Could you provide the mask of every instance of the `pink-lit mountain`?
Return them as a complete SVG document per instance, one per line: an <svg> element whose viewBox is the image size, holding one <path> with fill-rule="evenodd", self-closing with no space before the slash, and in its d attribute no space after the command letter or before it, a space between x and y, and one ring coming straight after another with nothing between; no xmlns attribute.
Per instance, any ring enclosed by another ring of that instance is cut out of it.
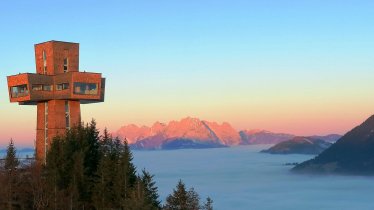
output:
<svg viewBox="0 0 374 210"><path fill-rule="evenodd" d="M196 118L187 117L179 121L172 121L167 124L164 124L157 122L150 127L145 126L139 127L135 125L129 125L121 127L115 134L128 140L129 144L136 148L153 149L183 148L188 147L196 148L209 147L220 147L225 146L238 145L242 142L238 132L227 123L220 124L213 122L203 121Z"/></svg>
<svg viewBox="0 0 374 210"><path fill-rule="evenodd" d="M214 122L210 122L196 118L187 117L179 121L172 121L167 124L156 122L151 127L145 126L139 126L132 124L121 127L114 135L126 139L131 146L136 149L168 149L191 148L202 148L219 147L232 146L244 144L273 144L288 140L294 137L294 135L288 134L279 134L261 130L239 131L235 130L230 124L225 122L221 124Z"/></svg>

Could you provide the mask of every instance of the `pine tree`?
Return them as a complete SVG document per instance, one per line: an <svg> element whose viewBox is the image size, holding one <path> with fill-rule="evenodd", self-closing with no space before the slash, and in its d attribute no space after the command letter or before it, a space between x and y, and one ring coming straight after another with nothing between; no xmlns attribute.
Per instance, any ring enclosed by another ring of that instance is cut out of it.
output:
<svg viewBox="0 0 374 210"><path fill-rule="evenodd" d="M117 172L116 168L118 160L118 155L114 155L115 152L113 148L114 146L112 137L111 137L108 132L106 128L100 142L100 157L99 163L97 169L95 182L94 186L93 199L94 205L96 209L113 208L118 206L115 201L115 195L114 186L113 182Z"/></svg>
<svg viewBox="0 0 374 210"><path fill-rule="evenodd" d="M146 203L145 202L145 193L144 186L143 184L140 176L138 176L135 184L130 193L130 198L127 199L127 205L126 209L133 210L152 210L151 206Z"/></svg>
<svg viewBox="0 0 374 210"><path fill-rule="evenodd" d="M159 210L161 209L160 205L160 201L158 200L157 187L154 186L155 184L153 180L153 176L144 170L142 170L142 175L137 177L137 180L135 185L131 193L131 196L129 200L128 207L129 210Z"/></svg>
<svg viewBox="0 0 374 210"><path fill-rule="evenodd" d="M177 183L176 189L173 190L173 194L169 195L166 199L166 203L164 207L165 210L172 210L179 209L188 210L188 195L186 190L185 185L182 181L183 180L179 180L178 185Z"/></svg>
<svg viewBox="0 0 374 210"><path fill-rule="evenodd" d="M23 184L24 188L24 192L29 193L29 199L31 199L31 204L30 204L34 209L39 210L47 209L49 202L49 201L53 200L53 192L53 188L49 188L49 187L54 185L49 185L49 184L46 178L45 174L43 174L43 165L33 162L27 169L30 173L28 177L28 180Z"/></svg>
<svg viewBox="0 0 374 210"><path fill-rule="evenodd" d="M158 190L158 189L154 180L153 181L154 175L152 175L144 169L142 171L141 181L143 185L144 189L144 194L145 203L152 207L152 209L160 209L161 207L161 203L159 199Z"/></svg>
<svg viewBox="0 0 374 210"><path fill-rule="evenodd" d="M16 149L14 145L13 140L11 139L7 148L7 153L5 159L4 167L5 171L5 180L7 184L7 185L3 187L6 188L6 197L8 209L13 209L13 204L16 200L17 194L17 186L20 180L19 179L19 175L17 170L20 163L16 156Z"/></svg>
<svg viewBox="0 0 374 210"><path fill-rule="evenodd" d="M173 194L169 195L166 199L166 203L164 207L165 210L177 210L175 209L182 210L197 210L201 209L200 204L200 198L198 194L194 189L195 188L191 188L187 191L184 183L180 180L179 179L178 185L177 183L176 189L173 190Z"/></svg>
<svg viewBox="0 0 374 210"><path fill-rule="evenodd" d="M57 137L55 138L47 155L47 163L46 167L48 182L54 190L53 194L54 199L50 200L53 208L63 209L80 208L90 209L92 206L92 197L98 162L100 158L99 151L99 139L96 125L94 121L89 125L84 126L80 124L75 127L68 130L64 136ZM96 157L88 157L92 155Z"/></svg>
<svg viewBox="0 0 374 210"><path fill-rule="evenodd" d="M11 139L9 144L7 148L7 153L5 159L4 168L10 172L12 172L16 170L20 163L17 157L16 156L16 149L14 145L13 140Z"/></svg>
<svg viewBox="0 0 374 210"><path fill-rule="evenodd" d="M100 155L99 146L100 148L99 141L100 141L98 128L97 130L96 125L95 119L94 121L93 119L86 129L87 135L83 143L84 161L85 169L86 167L85 173L88 177L92 178L96 171L100 159Z"/></svg>
<svg viewBox="0 0 374 210"><path fill-rule="evenodd" d="M117 137L114 142L115 144L115 150L119 150L119 154L118 169L116 178L114 182L116 192L117 198L119 202L120 207L124 209L128 208L129 206L127 201L129 200L137 180L136 172L136 168L132 162L133 158L132 154L128 145L127 142L122 143Z"/></svg>
<svg viewBox="0 0 374 210"><path fill-rule="evenodd" d="M209 196L206 200L205 204L204 202L203 210L213 210L213 201Z"/></svg>
<svg viewBox="0 0 374 210"><path fill-rule="evenodd" d="M187 193L187 199L188 209L193 210L199 210L200 208L200 197L196 191L195 192L194 188L190 188L188 192Z"/></svg>
<svg viewBox="0 0 374 210"><path fill-rule="evenodd" d="M80 199L88 204L85 207L89 204L92 204L92 199L93 191L95 183L96 175L101 156L100 149L100 141L99 132L97 128L96 129L96 124L95 120L93 120L83 129L85 134L81 140L81 147L80 151L83 162L83 174L81 182L80 193Z"/></svg>
<svg viewBox="0 0 374 210"><path fill-rule="evenodd" d="M62 152L64 145L63 138L59 136L58 136L53 139L53 140L49 150L47 154L47 158L45 168L45 172L43 175L45 174L46 178L46 182L48 186L49 191L50 189L49 206L53 209L58 209L59 203L60 200L64 199L61 195L61 190L62 186L61 182L62 178L63 170L62 171L63 160L62 156L63 152Z"/></svg>

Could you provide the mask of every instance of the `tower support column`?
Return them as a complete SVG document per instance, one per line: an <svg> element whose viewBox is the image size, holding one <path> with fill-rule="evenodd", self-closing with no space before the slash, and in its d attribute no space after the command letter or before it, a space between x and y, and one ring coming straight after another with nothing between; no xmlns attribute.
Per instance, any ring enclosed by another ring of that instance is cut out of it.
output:
<svg viewBox="0 0 374 210"><path fill-rule="evenodd" d="M72 127L77 125L81 120L80 105L80 101L68 100L51 100L44 102L39 102L37 105L37 121L36 144L36 155L38 160L45 160L46 158L47 152L51 144L54 137L56 136L65 134L66 130Z"/></svg>

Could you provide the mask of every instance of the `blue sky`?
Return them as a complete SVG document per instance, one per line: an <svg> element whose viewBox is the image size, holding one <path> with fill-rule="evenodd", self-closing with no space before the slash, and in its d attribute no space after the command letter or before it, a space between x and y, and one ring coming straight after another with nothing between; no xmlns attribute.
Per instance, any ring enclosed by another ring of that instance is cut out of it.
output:
<svg viewBox="0 0 374 210"><path fill-rule="evenodd" d="M374 112L373 87L374 71L374 1L330 1L326 0L294 1L287 0L267 1L204 0L196 1L161 0L157 1L23 1L0 1L0 41L2 49L0 53L0 87L0 115L5 117L0 122L0 141L6 141L11 137L25 141L34 136L36 107L23 107L9 103L6 87L6 76L23 72L35 72L33 44L50 40L80 42L80 70L101 72L108 80L105 104L82 105L82 116L85 121L96 118L100 127L107 127L113 131L126 123L149 124L157 120L164 121L191 116L219 122L228 121L237 129L257 128L303 135L311 134L344 133ZM26 131L21 135L11 128L21 127Z"/></svg>

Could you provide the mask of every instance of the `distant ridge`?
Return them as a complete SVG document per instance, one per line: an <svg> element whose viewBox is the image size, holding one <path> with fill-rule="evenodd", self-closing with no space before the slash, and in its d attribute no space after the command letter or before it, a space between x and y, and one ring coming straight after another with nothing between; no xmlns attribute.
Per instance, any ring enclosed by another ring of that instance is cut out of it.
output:
<svg viewBox="0 0 374 210"><path fill-rule="evenodd" d="M155 122L151 127L145 126L139 126L132 124L123 126L113 134L127 140L131 147L135 149L172 149L195 148L202 148L223 147L239 145L258 144L274 144L292 139L296 135L280 133L274 133L263 130L248 130L238 131L233 128L229 123L225 122L221 124L195 118L188 117L182 119L179 121L171 121L168 123ZM327 138L328 139L340 138L340 136L335 134L331 136L320 136L319 139Z"/></svg>
<svg viewBox="0 0 374 210"><path fill-rule="evenodd" d="M31 152L34 152L34 149L32 148L19 148L21 149L17 149L17 153L24 153L29 152L27 153ZM0 149L0 153L6 153L7 149L5 147L4 149Z"/></svg>
<svg viewBox="0 0 374 210"><path fill-rule="evenodd" d="M289 140L295 137L295 135L290 134L278 133L274 133L264 130L244 130L239 132L239 133L241 137L241 144L245 145L252 144L277 144L277 143Z"/></svg>
<svg viewBox="0 0 374 210"><path fill-rule="evenodd" d="M319 154L326 149L332 145L332 143L319 139L311 137L304 137L299 136L295 137L290 140L284 141L277 144L268 149L264 150L260 151L264 153L277 154Z"/></svg>
<svg viewBox="0 0 374 210"><path fill-rule="evenodd" d="M328 134L330 135L322 136L317 135L311 136L310 136L311 138L320 139L321 139L328 142L333 143L340 139L342 136L343 135L335 134Z"/></svg>

